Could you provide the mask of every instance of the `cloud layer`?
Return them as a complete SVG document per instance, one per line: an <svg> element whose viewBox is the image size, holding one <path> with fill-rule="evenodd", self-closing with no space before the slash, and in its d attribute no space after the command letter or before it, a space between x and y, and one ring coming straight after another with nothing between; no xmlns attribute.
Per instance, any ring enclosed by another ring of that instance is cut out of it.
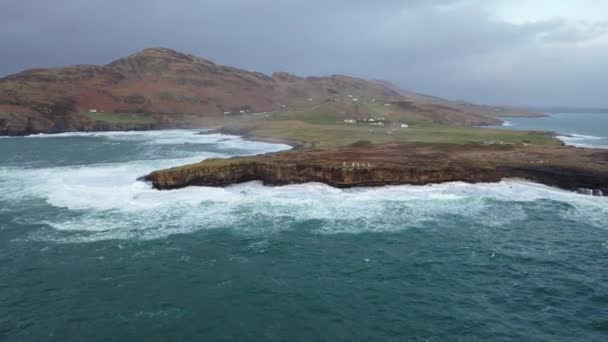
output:
<svg viewBox="0 0 608 342"><path fill-rule="evenodd" d="M56 0L52 1L20 0L4 0L0 6L2 57L0 76L36 66L59 66L78 63L102 64L146 47L163 46L198 55L222 63L269 73L282 70L304 75L349 74L362 77L387 79L405 88L451 98L498 104L608 106L604 95L608 85L605 75L608 70L608 20L577 18L544 15L534 19L512 20L502 10L506 1L458 0L421 1L311 0L272 0L174 1L146 0L122 1L114 0L96 1ZM530 10L551 14L551 6ZM595 1L572 6L590 6L601 1ZM573 10L590 10L580 7Z"/></svg>

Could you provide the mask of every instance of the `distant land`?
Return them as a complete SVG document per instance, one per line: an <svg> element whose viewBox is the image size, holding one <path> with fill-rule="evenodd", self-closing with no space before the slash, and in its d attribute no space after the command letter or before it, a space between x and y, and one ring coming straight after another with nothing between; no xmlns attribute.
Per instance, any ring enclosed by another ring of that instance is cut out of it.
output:
<svg viewBox="0 0 608 342"><path fill-rule="evenodd" d="M301 77L283 72L268 75L220 65L201 58L162 48L147 49L103 66L79 65L64 68L32 69L0 79L0 134L14 135L76 131L131 130L178 128L206 128L216 132L235 134L258 140L287 143L295 147L294 151L245 158L215 159L141 176L158 189L172 189L195 185L220 186L255 180L274 185L313 182L321 182L338 187L425 184L449 181L491 182L510 177L524 178L550 185L594 195L608 195L608 151L567 147L550 132L517 131L477 127L502 124L500 117L524 116L535 117L544 116L542 112L453 101L404 90L384 80L368 80L341 75L321 77Z"/></svg>
<svg viewBox="0 0 608 342"><path fill-rule="evenodd" d="M551 113L608 113L608 107L590 107L568 106L548 106L544 107L534 106L529 106L521 110L526 110L534 112Z"/></svg>
<svg viewBox="0 0 608 342"><path fill-rule="evenodd" d="M0 79L0 134L15 135L77 131L155 129L182 127L202 127L230 115L288 111L296 109L323 112L338 119L389 116L409 121L466 126L492 125L501 123L500 116L540 116L539 112L503 107L485 106L449 100L402 90L387 81L369 80L340 75L321 77L300 77L282 72L269 75L216 64L205 59L164 48L150 48L102 66L92 65L78 65L60 68L31 69Z"/></svg>

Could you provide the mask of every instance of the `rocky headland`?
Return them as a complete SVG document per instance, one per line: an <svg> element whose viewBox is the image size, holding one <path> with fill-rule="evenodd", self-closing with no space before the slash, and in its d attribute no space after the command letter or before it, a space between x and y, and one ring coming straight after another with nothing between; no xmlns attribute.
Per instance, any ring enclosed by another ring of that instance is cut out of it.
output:
<svg viewBox="0 0 608 342"><path fill-rule="evenodd" d="M458 181L471 183L496 182L506 178L519 178L582 193L601 196L608 195L608 150L582 149L564 146L544 147L504 145L409 144L368 145L364 144L333 149L303 149L258 156L206 160L199 163L154 172L144 177L157 189L164 190L175 189L191 186L222 186L251 181L260 181L268 185L280 185L317 182L340 188L410 184L419 185Z"/></svg>

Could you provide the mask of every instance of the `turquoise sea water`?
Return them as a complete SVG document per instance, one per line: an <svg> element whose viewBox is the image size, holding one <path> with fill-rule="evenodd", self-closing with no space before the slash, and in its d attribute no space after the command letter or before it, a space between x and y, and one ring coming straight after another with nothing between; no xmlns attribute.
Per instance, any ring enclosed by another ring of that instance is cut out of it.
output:
<svg viewBox="0 0 608 342"><path fill-rule="evenodd" d="M505 118L505 122L502 127L507 129L528 130L538 130L551 131L559 133L559 138L569 145L580 147L608 148L608 113L550 113L547 117L539 118Z"/></svg>
<svg viewBox="0 0 608 342"><path fill-rule="evenodd" d="M589 197L516 180L474 185L456 183L419 187L409 186L340 190L319 184L267 187L254 182L225 188L191 188L159 193L136 179L152 170L208 158L278 151L288 146L245 141L235 136L197 134L193 131L162 131L158 132L75 134L0 139L0 341L90 341L245 340L262 341L443 340L606 341L608 330L608 198Z"/></svg>

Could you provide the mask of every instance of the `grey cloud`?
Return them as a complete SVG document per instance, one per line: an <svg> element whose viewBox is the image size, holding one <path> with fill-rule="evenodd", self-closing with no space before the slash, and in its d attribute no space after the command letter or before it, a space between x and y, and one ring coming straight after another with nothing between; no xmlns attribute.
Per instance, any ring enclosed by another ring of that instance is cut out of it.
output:
<svg viewBox="0 0 608 342"><path fill-rule="evenodd" d="M20 0L4 0L0 5L0 38L3 48L0 75L35 66L58 66L79 63L101 64L149 46L163 46L198 55L222 63L269 73L280 70L306 75L342 73L363 77L388 79L406 88L448 97L488 103L521 104L549 104L608 105L597 89L606 89L606 81L595 75L608 72L608 59L602 58L608 51L608 45L582 46L578 43L598 38L606 33L606 23L571 23L561 19L515 24L493 19L481 0L399 1L338 0L332 1L263 0L183 1L137 0L132 1Z"/></svg>
<svg viewBox="0 0 608 342"><path fill-rule="evenodd" d="M552 30L549 30L541 35L541 39L546 42L553 43L574 43L588 41L607 34L608 32L608 21L596 22L588 22L568 23L563 20L556 19Z"/></svg>

